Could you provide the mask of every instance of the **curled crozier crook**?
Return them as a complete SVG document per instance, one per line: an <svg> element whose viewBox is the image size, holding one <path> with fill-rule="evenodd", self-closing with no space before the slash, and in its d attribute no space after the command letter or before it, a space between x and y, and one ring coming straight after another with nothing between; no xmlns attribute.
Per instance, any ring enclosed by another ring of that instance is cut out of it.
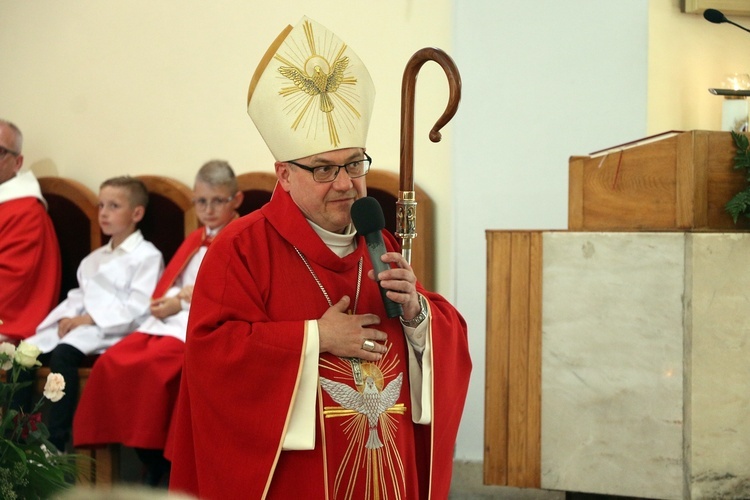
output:
<svg viewBox="0 0 750 500"><path fill-rule="evenodd" d="M399 197L397 204L396 236L401 239L402 253L410 264L411 258L412 241L416 236L416 197L414 189L413 166L414 134L414 107L417 75L423 64L431 60L440 64L447 76L449 85L449 99L446 108L429 133L429 137L432 142L439 142L441 138L440 129L446 125L456 113L460 99L461 89L461 80L459 72L453 60L441 49L428 47L417 51L407 63L402 81L400 181L399 188Z"/></svg>

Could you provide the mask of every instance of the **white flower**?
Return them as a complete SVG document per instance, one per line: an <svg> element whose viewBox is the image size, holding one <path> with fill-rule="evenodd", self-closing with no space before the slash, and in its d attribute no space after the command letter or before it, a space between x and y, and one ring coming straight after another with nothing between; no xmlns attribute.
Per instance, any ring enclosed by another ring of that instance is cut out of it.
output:
<svg viewBox="0 0 750 500"><path fill-rule="evenodd" d="M65 389L65 381L63 376L58 373L50 373L47 378L44 388L43 393L44 396L54 402L58 401L66 394L62 391Z"/></svg>
<svg viewBox="0 0 750 500"><path fill-rule="evenodd" d="M0 345L0 363L0 369L5 370L10 370L12 367L16 349L14 345L8 342L2 342Z"/></svg>
<svg viewBox="0 0 750 500"><path fill-rule="evenodd" d="M41 354L41 350L36 346L25 341L21 341L16 349L15 356L15 361L22 366L29 368L42 365L37 361L37 357Z"/></svg>

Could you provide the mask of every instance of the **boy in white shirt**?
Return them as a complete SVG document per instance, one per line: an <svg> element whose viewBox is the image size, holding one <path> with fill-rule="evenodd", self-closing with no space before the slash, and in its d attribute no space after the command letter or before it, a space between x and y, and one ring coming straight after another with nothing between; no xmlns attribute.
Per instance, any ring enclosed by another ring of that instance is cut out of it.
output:
<svg viewBox="0 0 750 500"><path fill-rule="evenodd" d="M38 358L54 372L62 374L66 383L66 397L50 407L49 420L50 441L63 452L70 435L79 389L78 369L87 355L102 353L136 328L148 316L151 295L163 268L162 254L153 244L145 240L137 226L144 216L148 200L147 190L140 180L127 176L108 179L100 186L99 201L99 224L103 233L111 237L109 242L83 259L77 273L79 287L70 291L66 299L50 312L27 342L36 345L44 353Z"/></svg>

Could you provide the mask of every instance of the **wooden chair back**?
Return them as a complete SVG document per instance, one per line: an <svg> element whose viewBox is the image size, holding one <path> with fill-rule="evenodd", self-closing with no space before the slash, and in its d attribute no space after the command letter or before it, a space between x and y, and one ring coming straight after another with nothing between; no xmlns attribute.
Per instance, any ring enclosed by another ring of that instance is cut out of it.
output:
<svg viewBox="0 0 750 500"><path fill-rule="evenodd" d="M81 260L94 250L102 245L103 237L98 222L98 197L93 191L78 181L60 177L40 177L38 181L43 195L48 205L48 211L56 232L61 255L62 269L62 275L60 301L66 298L68 292L78 286L77 279L77 270Z"/></svg>
<svg viewBox="0 0 750 500"><path fill-rule="evenodd" d="M270 200L273 191L276 184L277 179L275 174L268 172L249 172L237 175L239 190L243 192L244 196L243 202L238 210L239 214L243 216L261 207Z"/></svg>
<svg viewBox="0 0 750 500"><path fill-rule="evenodd" d="M412 255L411 264L418 279L423 286L429 290L434 290L434 209L432 200L419 186L415 185L417 208L417 221L416 226L417 236L412 243ZM372 170L366 176L368 195L378 200L383 209L386 225L386 229L395 235L396 225L396 203L398 199L399 187L399 174L390 171Z"/></svg>
<svg viewBox="0 0 750 500"><path fill-rule="evenodd" d="M192 190L182 182L168 177L151 175L135 176L144 183L149 194L149 204L144 217L139 226L145 238L150 241L162 252L165 264L170 260L184 239L189 233L198 228L199 224L192 201Z"/></svg>

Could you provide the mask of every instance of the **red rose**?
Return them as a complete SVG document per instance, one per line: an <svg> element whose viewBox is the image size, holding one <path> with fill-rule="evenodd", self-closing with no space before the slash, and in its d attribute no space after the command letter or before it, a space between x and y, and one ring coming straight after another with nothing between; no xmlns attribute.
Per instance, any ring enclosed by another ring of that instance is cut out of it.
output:
<svg viewBox="0 0 750 500"><path fill-rule="evenodd" d="M38 426L37 424L41 422L41 413L36 413L27 415L19 413L14 418L14 425L18 426L22 425L21 435L21 439L27 439L30 432L33 432L37 430ZM25 420L25 425L22 424Z"/></svg>

